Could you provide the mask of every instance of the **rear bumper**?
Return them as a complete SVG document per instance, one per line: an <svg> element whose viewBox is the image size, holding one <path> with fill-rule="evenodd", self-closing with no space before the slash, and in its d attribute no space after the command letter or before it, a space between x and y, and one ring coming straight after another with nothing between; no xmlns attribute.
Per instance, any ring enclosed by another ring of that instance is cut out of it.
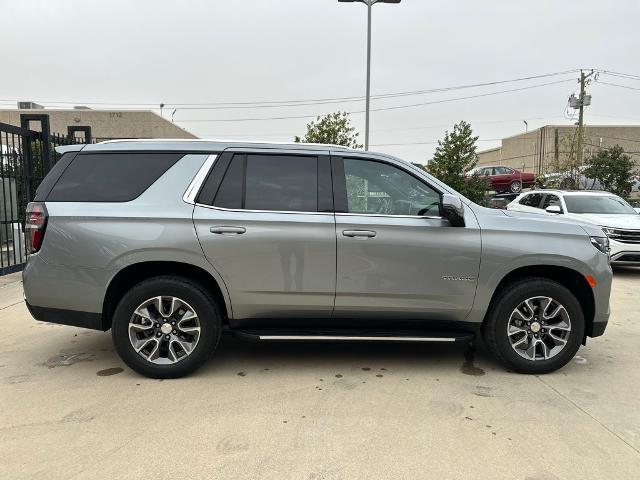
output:
<svg viewBox="0 0 640 480"><path fill-rule="evenodd" d="M33 306L25 302L30 313L37 320L52 323L72 326L96 330L105 331L107 330L101 314L99 313L84 312L44 307Z"/></svg>

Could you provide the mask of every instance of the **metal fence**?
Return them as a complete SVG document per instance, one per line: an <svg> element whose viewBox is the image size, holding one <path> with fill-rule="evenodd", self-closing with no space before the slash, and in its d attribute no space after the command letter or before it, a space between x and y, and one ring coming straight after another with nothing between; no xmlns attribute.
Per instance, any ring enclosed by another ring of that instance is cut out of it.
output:
<svg viewBox="0 0 640 480"><path fill-rule="evenodd" d="M48 115L22 115L21 127L0 123L0 276L21 270L26 260L24 229L26 204L33 199L37 187L60 156L55 150L55 146L91 142L90 133L83 138L76 138L71 130L67 135L49 133ZM29 123L37 120L41 125L40 132L28 129Z"/></svg>

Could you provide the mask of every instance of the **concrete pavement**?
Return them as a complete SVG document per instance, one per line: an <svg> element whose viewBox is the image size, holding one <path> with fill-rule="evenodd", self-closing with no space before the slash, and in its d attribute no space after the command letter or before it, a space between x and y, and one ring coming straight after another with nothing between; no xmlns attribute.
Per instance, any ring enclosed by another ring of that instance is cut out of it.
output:
<svg viewBox="0 0 640 480"><path fill-rule="evenodd" d="M19 274L1 279L0 291L0 478L13 479L303 479L307 480L461 478L486 479L574 479L637 478L640 471L640 295L640 271L618 270L614 278L613 315L605 336L590 341L567 367L546 376L526 376L509 373L487 356L480 344L477 351L453 346L355 344L255 344L224 337L219 351L205 367L186 379L161 381L143 378L125 367L114 351L109 334L35 322L23 304Z"/></svg>

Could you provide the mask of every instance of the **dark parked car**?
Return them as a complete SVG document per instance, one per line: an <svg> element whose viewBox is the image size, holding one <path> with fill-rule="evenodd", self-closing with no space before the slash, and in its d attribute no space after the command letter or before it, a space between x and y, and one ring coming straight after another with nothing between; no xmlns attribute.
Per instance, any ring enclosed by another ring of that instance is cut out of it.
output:
<svg viewBox="0 0 640 480"><path fill-rule="evenodd" d="M488 177L491 183L491 188L497 192L504 192L509 191L513 193L519 193L522 189L532 187L535 181L535 175L531 173L526 173L509 167L501 166L481 166L473 169L467 172L467 176L471 176L476 173Z"/></svg>

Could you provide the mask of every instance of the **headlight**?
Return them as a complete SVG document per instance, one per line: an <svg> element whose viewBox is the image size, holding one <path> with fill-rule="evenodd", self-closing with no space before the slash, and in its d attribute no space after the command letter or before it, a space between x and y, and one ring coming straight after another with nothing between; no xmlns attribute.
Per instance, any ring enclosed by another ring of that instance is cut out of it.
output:
<svg viewBox="0 0 640 480"><path fill-rule="evenodd" d="M603 253L609 256L610 248L609 237L595 237L591 236L590 240L593 246Z"/></svg>

